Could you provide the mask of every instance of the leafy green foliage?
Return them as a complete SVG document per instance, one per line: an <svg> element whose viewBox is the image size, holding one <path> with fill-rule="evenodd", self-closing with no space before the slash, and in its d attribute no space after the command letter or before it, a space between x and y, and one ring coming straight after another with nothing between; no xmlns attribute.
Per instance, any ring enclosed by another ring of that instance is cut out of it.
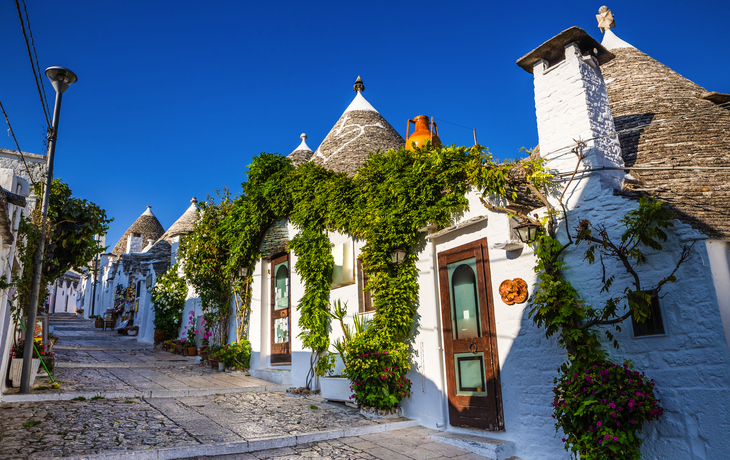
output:
<svg viewBox="0 0 730 460"><path fill-rule="evenodd" d="M46 235L46 248L43 259L40 298L47 296L47 286L53 283L70 269L84 271L97 254L102 253L105 249L97 244L93 237L106 233L113 219L107 217L105 211L94 203L74 196L68 185L60 179L54 179L51 184ZM36 259L35 255L40 241L40 231L42 219L40 202L30 215L21 217L18 232L18 254L24 268L22 275L14 277L20 306L27 310L30 301L33 275ZM37 182L33 193L43 196L43 183Z"/></svg>
<svg viewBox="0 0 730 460"><path fill-rule="evenodd" d="M152 290L151 297L153 304L152 308L155 315L154 322L154 326L156 330L163 330L166 337L172 338L176 338L180 329L182 318L182 312L184 308L187 292L187 287L184 279L178 275L179 265L176 263L171 267L162 275L158 277Z"/></svg>
<svg viewBox="0 0 730 460"><path fill-rule="evenodd" d="M593 364L576 366L573 374L561 374L555 381L553 406L557 425L561 427L568 438L563 438L566 450L586 459L614 458L618 460L637 460L641 457L640 448L642 441L637 434L646 422L657 419L664 413L654 393L654 383L646 378L644 374L636 371L627 363L622 366L602 360Z"/></svg>
<svg viewBox="0 0 730 460"><path fill-rule="evenodd" d="M323 353L317 361L314 367L314 371L317 376L321 377L330 376L334 374L336 365L336 355L332 353Z"/></svg>
<svg viewBox="0 0 730 460"><path fill-rule="evenodd" d="M249 341L244 339L239 342L233 342L222 347L215 352L215 355L219 361L224 363L227 368L243 370L249 368L252 349Z"/></svg>
<svg viewBox="0 0 730 460"><path fill-rule="evenodd" d="M621 323L633 316L636 321L643 322L649 317L652 295L657 295L666 283L676 281L675 273L690 256L691 246L684 246L675 268L654 286L648 289L642 286L638 267L646 261L645 250L661 251L667 236L663 229L672 227L673 214L655 199L642 198L637 209L628 212L621 222L622 234L619 242L614 242L603 224L594 228L588 220L581 221L577 229L576 244L588 244L583 258L590 264L596 263L596 254L619 262L632 279L632 286L624 287L621 295L609 297L601 308L595 308L582 299L574 287L562 276L567 264L559 259L570 244L562 245L553 236L543 235L536 252L538 260L535 270L538 274L529 314L537 326L544 329L547 337L557 334L559 344L566 349L569 360L560 367L555 389L554 415L557 428L566 433L566 448L586 459L599 458L638 459L641 442L637 435L644 423L662 416L662 410L653 394L654 384L626 364L619 366L608 361L600 343L598 326L611 326L619 332ZM615 287L616 275L608 275L600 292L610 294ZM605 336L617 349L620 345L610 330L604 330Z"/></svg>
<svg viewBox="0 0 730 460"><path fill-rule="evenodd" d="M305 292L297 307L300 311L299 330L304 345L320 356L329 348L330 316L329 308L330 286L334 264L327 232L341 232L366 242L362 252L362 262L368 273L368 283L373 295L376 311L372 325L367 331L337 344L346 364L346 373L363 377L367 363L360 359L362 346L376 353L388 351L399 361L398 370L386 363L387 371L380 369L376 380L359 388L360 399L378 407L391 407L407 394L410 384L404 376L409 366L407 345L418 304L418 273L415 265L417 253L423 243L419 230L429 225L446 226L468 208L467 191L475 188L486 195L513 196L526 181L539 186L548 178L539 160L523 160L497 165L489 152L479 146L468 148L451 146L439 149L399 150L372 153L355 177L333 172L311 163L294 168L287 158L265 153L256 156L248 169L241 196L232 200L226 192L218 205L210 199L200 207L204 216L181 246L186 275L206 303L212 302L220 309L229 302L231 289L237 302L248 306L251 293L239 287L250 281L250 277L240 281L238 274L241 268L252 270L260 256L259 246L268 227L286 217L300 230L288 245L298 256L294 268L303 281ZM407 254L402 265L391 262L390 253L396 249L406 250ZM373 372L381 364L371 363Z"/></svg>
<svg viewBox="0 0 730 460"><path fill-rule="evenodd" d="M347 354L349 358L346 373L351 382L355 400L359 405L373 407L380 409L389 409L395 406L405 397L410 397L411 381L404 376L410 368L410 354L406 343L387 343L375 334L366 332L375 330L371 328L363 334L356 336L346 344Z"/></svg>
<svg viewBox="0 0 730 460"><path fill-rule="evenodd" d="M186 280L194 286L199 296L207 327L212 327L213 339L224 345L227 341L228 322L231 311L230 305L231 297L230 281L226 265L229 255L229 241L226 237L222 223L232 208L230 193L227 189L220 193L221 202L217 203L211 195L203 202L198 204L199 217L195 222L193 232L182 238L178 251L178 256L182 262Z"/></svg>

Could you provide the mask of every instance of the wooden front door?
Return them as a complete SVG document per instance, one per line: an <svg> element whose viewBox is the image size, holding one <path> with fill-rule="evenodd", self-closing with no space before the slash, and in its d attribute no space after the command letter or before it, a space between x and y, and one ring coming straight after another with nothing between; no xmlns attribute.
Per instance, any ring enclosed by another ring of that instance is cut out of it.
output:
<svg viewBox="0 0 730 460"><path fill-rule="evenodd" d="M290 330L290 278L289 255L286 254L271 260L271 363L291 363Z"/></svg>
<svg viewBox="0 0 730 460"><path fill-rule="evenodd" d="M486 239L482 239L438 254L440 291L445 352L450 424L454 426L478 428L495 431L504 429L496 335L487 246Z"/></svg>

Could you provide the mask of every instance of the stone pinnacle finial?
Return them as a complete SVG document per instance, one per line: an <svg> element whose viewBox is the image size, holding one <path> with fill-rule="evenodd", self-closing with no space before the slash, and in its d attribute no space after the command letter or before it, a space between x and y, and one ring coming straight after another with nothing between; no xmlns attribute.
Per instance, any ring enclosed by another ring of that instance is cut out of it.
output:
<svg viewBox="0 0 730 460"><path fill-rule="evenodd" d="M364 92L365 88L364 84L360 76L358 76L354 86L353 89L355 92L359 92L360 93Z"/></svg>
<svg viewBox="0 0 730 460"><path fill-rule="evenodd" d="M599 7L599 14L595 16L598 21L598 26L601 31L605 33L609 29L616 27L614 16L610 9L606 6Z"/></svg>
<svg viewBox="0 0 730 460"><path fill-rule="evenodd" d="M192 197L192 200L191 198L190 203L194 205L195 203L196 205L197 201L196 197Z"/></svg>
<svg viewBox="0 0 730 460"><path fill-rule="evenodd" d="M307 138L307 137L306 133L302 133L300 136L301 139L306 140Z"/></svg>

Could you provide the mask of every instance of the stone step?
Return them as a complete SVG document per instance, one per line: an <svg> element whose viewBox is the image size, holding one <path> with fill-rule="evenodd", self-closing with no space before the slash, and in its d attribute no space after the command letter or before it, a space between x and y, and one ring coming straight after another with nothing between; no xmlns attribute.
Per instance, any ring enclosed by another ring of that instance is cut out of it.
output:
<svg viewBox="0 0 730 460"><path fill-rule="evenodd" d="M279 369L265 368L263 369L253 369L248 372L252 375L251 376L274 383L281 385L291 385L291 371L288 369Z"/></svg>
<svg viewBox="0 0 730 460"><path fill-rule="evenodd" d="M456 433L443 432L437 434L429 435L431 439L464 449L476 454L492 460L519 460L515 457L516 447L514 442Z"/></svg>

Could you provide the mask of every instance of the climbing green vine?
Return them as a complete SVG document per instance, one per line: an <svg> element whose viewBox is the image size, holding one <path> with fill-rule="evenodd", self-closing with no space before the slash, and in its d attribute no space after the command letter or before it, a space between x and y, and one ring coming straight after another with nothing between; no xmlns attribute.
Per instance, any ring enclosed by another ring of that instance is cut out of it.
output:
<svg viewBox="0 0 730 460"><path fill-rule="evenodd" d="M601 224L595 226L587 220L581 221L573 238L569 233L569 242L562 245L554 235L543 235L536 250L538 279L532 297L530 315L537 326L543 328L547 337L557 335L559 345L565 349L568 359L560 368L555 382L553 406L557 429L562 429L565 434L566 449L583 458L612 458L630 460L640 459L638 432L645 422L659 418L663 411L653 391L654 383L626 363L622 365L611 362L602 346L599 327L608 326L620 332L622 323L632 317L639 322L645 321L651 313L651 298L658 295L667 283L676 281L676 272L690 257L692 245L683 247L676 265L656 284L647 286L642 283L640 267L646 260L645 250L661 251L663 242L667 241L666 229L672 227L673 213L665 208L664 203L648 198L642 198L637 209L631 211L619 222L623 231L618 239L611 236L612 230ZM601 292L609 295L603 306L595 307L580 295L564 275L567 265L562 258L574 239L576 245L587 244L584 259L590 264L596 263L596 252L603 259L618 262L631 281L616 296L614 286L618 275L609 273L605 276ZM610 329L604 329L605 338L617 349L620 345Z"/></svg>
<svg viewBox="0 0 730 460"><path fill-rule="evenodd" d="M469 148L452 146L438 149L398 150L372 153L353 178L309 163L294 167L288 159L277 155L262 153L254 158L247 172L247 181L242 184L243 193L234 199L225 194L219 205L209 200L200 207L203 217L181 247L186 273L205 303L214 293L220 305L231 299L222 292L236 290L240 268L247 268L250 274L261 255L260 247L266 231L277 221L288 219L299 230L289 243L289 249L298 254L294 267L306 289L296 308L300 311L299 328L304 347L312 349L314 359L329 348L330 318L329 309L330 287L334 264L328 232L338 232L366 242L360 254L376 309L370 328L349 343L348 363L364 365L362 349L387 351L401 363L397 372L383 381L390 385L403 384L404 376L409 367L407 342L411 336L418 303L418 273L415 262L424 242L420 229L430 226L441 227L449 225L468 208L467 191L475 189L485 197L496 195L511 199L528 184L535 191L547 178L540 160L518 160L498 164L487 150L479 146ZM379 408L390 408L404 395L401 390L379 388L390 396L380 399L367 398L369 403ZM407 252L402 264L392 263L390 253L397 249ZM362 385L372 393L376 385ZM248 306L250 296L239 300ZM392 394L402 395L394 400Z"/></svg>

